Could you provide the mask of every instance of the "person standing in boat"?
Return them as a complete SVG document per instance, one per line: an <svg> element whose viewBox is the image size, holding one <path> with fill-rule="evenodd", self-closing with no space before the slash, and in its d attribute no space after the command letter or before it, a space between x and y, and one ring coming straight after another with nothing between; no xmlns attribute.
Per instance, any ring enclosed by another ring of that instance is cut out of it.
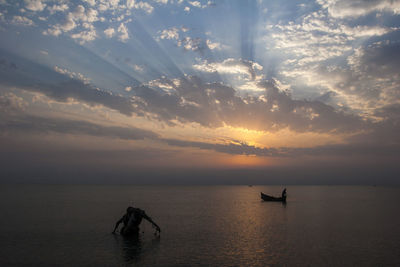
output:
<svg viewBox="0 0 400 267"><path fill-rule="evenodd" d="M142 221L142 219L145 219L151 223L156 229L159 233L161 231L159 226L145 213L145 211L138 208L130 207L128 207L126 213L121 219L117 221L114 229L112 233L115 234L116 231L118 227L123 222L123 226L120 231L121 235L126 236L138 236L139 234L139 226Z"/></svg>
<svg viewBox="0 0 400 267"><path fill-rule="evenodd" d="M283 191L282 192L282 196L281 194L282 199L286 200L286 195L287 197L286 193L286 189L285 187Z"/></svg>

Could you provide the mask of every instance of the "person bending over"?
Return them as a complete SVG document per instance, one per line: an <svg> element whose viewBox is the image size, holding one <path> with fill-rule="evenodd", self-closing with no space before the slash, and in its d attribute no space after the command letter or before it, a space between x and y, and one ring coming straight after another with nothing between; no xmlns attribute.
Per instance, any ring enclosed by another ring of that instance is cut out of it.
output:
<svg viewBox="0 0 400 267"><path fill-rule="evenodd" d="M145 211L138 208L130 207L128 207L126 213L121 219L117 221L114 229L112 233L115 234L116 231L118 227L123 222L123 226L120 231L121 235L126 236L137 236L139 233L139 226L142 221L142 219L145 219L151 223L156 229L159 233L161 231L160 227L145 213Z"/></svg>

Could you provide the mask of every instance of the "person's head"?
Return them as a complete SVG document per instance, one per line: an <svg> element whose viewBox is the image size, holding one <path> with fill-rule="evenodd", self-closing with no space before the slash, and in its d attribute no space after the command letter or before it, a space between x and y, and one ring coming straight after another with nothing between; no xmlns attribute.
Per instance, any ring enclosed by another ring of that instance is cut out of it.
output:
<svg viewBox="0 0 400 267"><path fill-rule="evenodd" d="M128 213L129 213L133 212L134 208L130 206L129 206L126 211Z"/></svg>

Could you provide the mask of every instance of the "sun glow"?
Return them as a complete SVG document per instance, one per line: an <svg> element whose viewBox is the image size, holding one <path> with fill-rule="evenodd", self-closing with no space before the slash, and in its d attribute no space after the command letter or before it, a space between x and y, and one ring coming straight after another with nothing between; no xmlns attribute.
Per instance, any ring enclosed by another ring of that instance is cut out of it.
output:
<svg viewBox="0 0 400 267"><path fill-rule="evenodd" d="M251 167L264 166L275 165L273 164L275 160L270 159L266 157L260 157L253 155L237 155L229 157L229 163L226 165L233 167Z"/></svg>

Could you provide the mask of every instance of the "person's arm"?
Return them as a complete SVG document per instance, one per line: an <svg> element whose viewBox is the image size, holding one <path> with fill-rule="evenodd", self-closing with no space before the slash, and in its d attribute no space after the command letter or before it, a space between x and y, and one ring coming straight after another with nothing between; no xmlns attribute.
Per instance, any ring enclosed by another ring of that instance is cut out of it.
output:
<svg viewBox="0 0 400 267"><path fill-rule="evenodd" d="M153 224L158 232L161 232L161 230L159 226L148 216L147 215L143 210L142 216L143 214L143 218L147 220L148 221Z"/></svg>
<svg viewBox="0 0 400 267"><path fill-rule="evenodd" d="M121 224L123 221L124 217L121 218L121 219L117 221L114 229L112 233L115 234L115 232L117 229L120 223Z"/></svg>

